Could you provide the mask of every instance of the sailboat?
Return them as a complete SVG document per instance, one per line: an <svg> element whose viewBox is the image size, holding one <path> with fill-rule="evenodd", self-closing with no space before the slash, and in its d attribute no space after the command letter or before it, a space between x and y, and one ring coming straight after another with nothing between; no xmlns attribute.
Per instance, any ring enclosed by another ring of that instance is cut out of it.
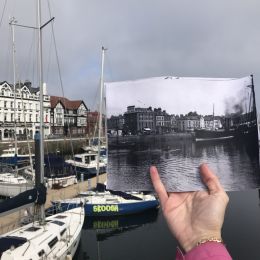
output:
<svg viewBox="0 0 260 260"><path fill-rule="evenodd" d="M28 163L30 160L30 156L34 157L33 156L35 155L25 154L20 154L19 151L20 149L18 148L16 149L12 147L10 147L8 148L3 150L3 152L0 156L0 162L3 163L16 166L15 165L17 164L18 165L24 166L22 165L28 164Z"/></svg>
<svg viewBox="0 0 260 260"><path fill-rule="evenodd" d="M84 195L77 198L64 200L52 201L53 205L62 211L70 209L77 207L81 204L84 204L84 207L86 216L112 216L127 215L139 213L159 206L159 202L154 195L141 193L137 192L133 193L126 193L118 191L106 190L104 185L100 184L99 182L100 164L99 166L100 158L100 141L98 142L97 165L97 186L95 191L89 191L81 195ZM106 48L102 47L102 66L101 70L100 91L99 116L98 139L100 140L101 136L102 126L102 117L104 81L104 63L105 49Z"/></svg>
<svg viewBox="0 0 260 260"><path fill-rule="evenodd" d="M14 197L20 193L32 188L33 184L32 180L26 178L18 174L18 166L23 166L27 164L30 160L30 155L18 154L19 148L17 147L16 124L16 119L14 125L14 142L15 146L13 148L12 146L7 149L4 149L2 154L0 156L1 169L0 178L0 196L9 197ZM11 17L10 24L12 28L13 48L13 69L14 91L14 118L16 118L16 81L15 58L15 52L14 29L14 25L15 19Z"/></svg>
<svg viewBox="0 0 260 260"><path fill-rule="evenodd" d="M20 194L2 203L0 207L0 214L6 214L13 211L18 207L20 208L27 207L34 204L37 218L31 223L0 236L0 252L1 260L22 259L61 259L72 258L75 253L80 240L81 232L84 220L84 211L82 207L78 207L63 213L54 215L46 218L45 215L44 206L46 199L46 188L44 184L44 152L43 148L44 141L43 137L44 133L43 114L43 95L42 62L41 31L51 20L41 26L41 9L40 0L37 0L37 6L38 16L36 28L38 32L39 42L38 41L39 61L40 95L40 128L39 132L35 134L35 170L36 174L35 179L35 188Z"/></svg>

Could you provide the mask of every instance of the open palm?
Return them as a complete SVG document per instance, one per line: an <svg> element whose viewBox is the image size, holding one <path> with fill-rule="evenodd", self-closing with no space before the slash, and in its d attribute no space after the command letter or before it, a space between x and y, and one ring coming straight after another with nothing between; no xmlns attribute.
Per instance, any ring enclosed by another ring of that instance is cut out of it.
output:
<svg viewBox="0 0 260 260"><path fill-rule="evenodd" d="M161 181L156 167L152 166L150 170L151 177L155 190L159 197L162 210L171 231L179 242L182 247L186 252L193 248L198 241L211 237L221 238L221 229L223 224L225 211L228 201L229 200L227 195L220 184L218 179L211 171L205 163L200 166L200 171L203 182L207 185L208 191L184 192L167 193L164 186Z"/></svg>

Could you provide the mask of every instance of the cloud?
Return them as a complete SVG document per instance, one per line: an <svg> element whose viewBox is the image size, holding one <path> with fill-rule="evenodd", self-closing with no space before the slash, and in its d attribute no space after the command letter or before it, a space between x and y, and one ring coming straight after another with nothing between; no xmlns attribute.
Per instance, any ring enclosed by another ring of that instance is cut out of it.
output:
<svg viewBox="0 0 260 260"><path fill-rule="evenodd" d="M260 94L258 90L260 82L260 61L258 57L260 42L260 2L255 0L243 1L204 1L200 0L196 1L185 0L181 1L165 0L160 1L154 0L128 0L124 1L116 0L92 0L86 1L50 0L52 14L55 18L54 28L65 95L72 99L82 99L94 109L95 98L100 78L101 49L103 45L108 48L105 64L105 81L130 80L141 78L168 75L210 77L241 77L254 73L257 101L260 102ZM22 24L35 24L35 0L9 0L7 6L0 32L1 45L0 56L0 80L12 80L10 42L10 31L8 27L8 15L14 15ZM36 79L35 50L29 51L34 38L33 32L18 28L16 34L17 56L17 65L23 72L21 76L22 80L30 78ZM48 79L48 89L50 94L61 95L53 42L51 45L51 28L47 27L44 31L44 69L49 68ZM43 1L43 22L49 18L47 2Z"/></svg>

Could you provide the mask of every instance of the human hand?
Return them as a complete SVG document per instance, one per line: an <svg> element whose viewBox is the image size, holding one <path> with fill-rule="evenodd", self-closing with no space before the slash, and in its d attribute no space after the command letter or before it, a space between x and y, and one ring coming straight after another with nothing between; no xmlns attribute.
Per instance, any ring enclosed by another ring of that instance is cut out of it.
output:
<svg viewBox="0 0 260 260"><path fill-rule="evenodd" d="M221 230L224 220L225 210L229 200L228 196L222 187L218 179L208 167L205 163L200 166L200 171L201 177L208 189L207 191L185 192L181 192L167 193L165 188L160 178L156 167L152 166L150 169L150 173L153 185L156 192L158 194L164 217L165 217L171 232L176 238L185 252L190 251L197 243L203 239L213 238L211 237L221 238Z"/></svg>

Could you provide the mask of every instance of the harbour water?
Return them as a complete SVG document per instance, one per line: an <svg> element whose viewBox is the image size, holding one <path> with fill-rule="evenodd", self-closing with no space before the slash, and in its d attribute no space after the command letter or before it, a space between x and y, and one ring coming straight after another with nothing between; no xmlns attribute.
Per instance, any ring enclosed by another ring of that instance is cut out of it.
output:
<svg viewBox="0 0 260 260"><path fill-rule="evenodd" d="M192 190L203 189L204 187L200 180L198 166L205 161L218 176L225 190L246 190L259 187L260 182L259 161L258 151L248 143L231 140L208 142L196 142L186 136L183 138L170 135L166 136L146 136L136 137L136 144L130 146L120 147L109 149L108 168L108 187L124 190L132 189L137 190L151 190L152 188L149 176L149 167L154 164L158 167L161 177L168 191L188 191Z"/></svg>
<svg viewBox="0 0 260 260"><path fill-rule="evenodd" d="M100 220L93 224L93 221L86 218L79 247L74 259L85 260L139 260L143 259L156 260L160 259L169 260L175 259L177 242L171 235L165 222L160 210L156 213L149 212L138 216L128 216L125 221L122 219ZM259 245L260 237L260 203L258 190L250 190L252 191L229 192L230 201L227 210L223 230L223 238L228 249L233 259L240 260L256 260L260 259L260 249Z"/></svg>
<svg viewBox="0 0 260 260"><path fill-rule="evenodd" d="M197 144L188 139L184 140L175 140L171 143L167 139L159 144L151 140L133 149L133 145L129 143L122 147L110 150L109 157L109 162L115 178L121 178L120 175L128 176L130 174L134 175L135 181L130 184L139 186L138 182L144 180L138 175L147 174L151 164L155 164L161 170L171 162L171 167L179 167L180 172L180 166L184 167L178 160L185 158L187 165L196 168L200 162L205 161L217 172L221 172L220 179L224 178L227 184L231 183L237 189L246 188L246 191L236 191L228 192L230 200L226 213L222 234L225 243L233 259L244 260L255 260L260 259L260 250L259 246L260 236L260 191L254 188L259 185L258 158L246 144L238 144L230 142ZM170 233L160 210L153 212L148 212L140 215L109 219L94 220L86 218L82 234L80 246L74 259L105 260L110 259L117 260L147 259L151 260L166 259L175 259L177 242ZM123 180L132 181L131 176ZM220 159L223 164L218 164ZM111 163L112 159L116 164ZM133 164L136 165L133 171ZM249 165L251 169L247 170Z"/></svg>

